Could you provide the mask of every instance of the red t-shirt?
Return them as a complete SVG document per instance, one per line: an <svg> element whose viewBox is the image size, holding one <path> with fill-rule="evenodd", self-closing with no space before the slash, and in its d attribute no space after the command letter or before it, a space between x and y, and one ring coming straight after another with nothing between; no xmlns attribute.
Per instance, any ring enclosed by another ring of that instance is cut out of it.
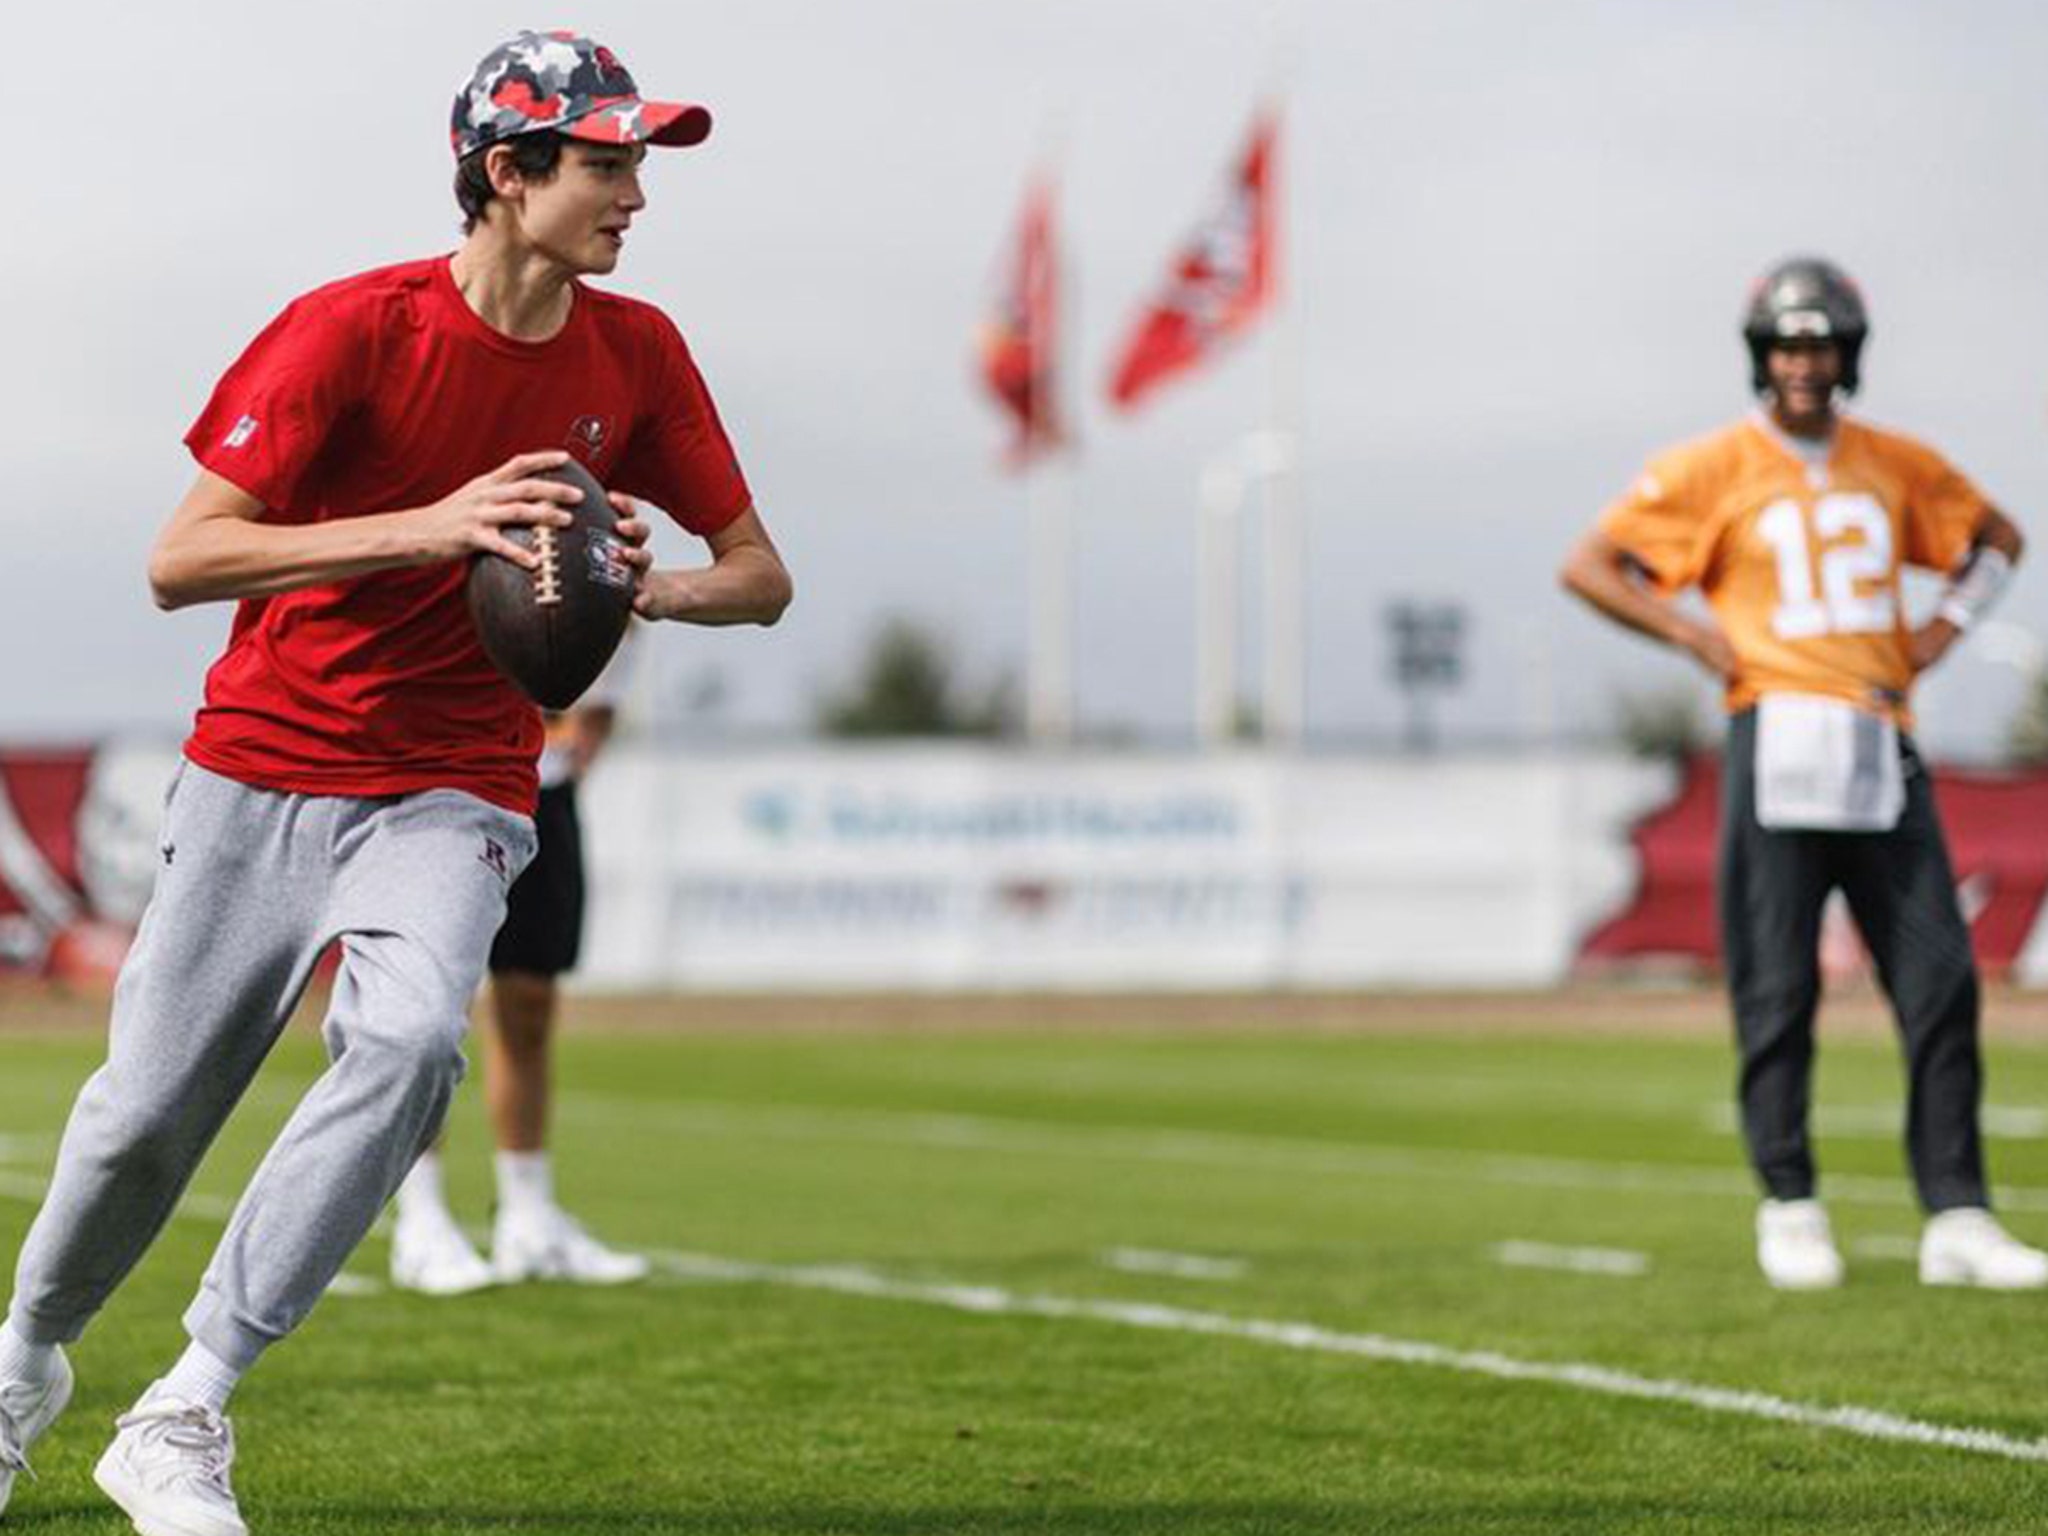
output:
<svg viewBox="0 0 2048 1536"><path fill-rule="evenodd" d="M577 284L568 323L548 342L520 342L493 331L467 307L444 257L363 273L300 297L260 334L224 376L185 441L200 464L265 503L265 522L305 523L427 506L518 453L565 447L604 485L652 503L699 536L719 531L750 507L750 495L712 401L678 331L656 307ZM465 560L389 570L239 604L226 650L212 668L186 754L206 768L255 786L315 794L377 796L453 787L523 814L532 810L542 729L539 712L483 655L465 604Z"/></svg>

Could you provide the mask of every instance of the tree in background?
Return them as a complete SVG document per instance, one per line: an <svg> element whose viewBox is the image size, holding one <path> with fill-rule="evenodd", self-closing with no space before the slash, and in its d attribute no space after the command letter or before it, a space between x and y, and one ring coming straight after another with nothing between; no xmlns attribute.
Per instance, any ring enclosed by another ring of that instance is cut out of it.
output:
<svg viewBox="0 0 2048 1536"><path fill-rule="evenodd" d="M1698 690L1690 684L1620 695L1616 703L1616 734L1632 755L1683 762L1711 748L1714 738L1709 724L1703 718Z"/></svg>
<svg viewBox="0 0 2048 1536"><path fill-rule="evenodd" d="M899 617L887 619L872 635L851 682L820 697L814 710L814 725L819 734L834 737L1011 737L1018 733L1018 715L1013 682L1007 675L976 691L960 681L947 645L938 635L911 620Z"/></svg>

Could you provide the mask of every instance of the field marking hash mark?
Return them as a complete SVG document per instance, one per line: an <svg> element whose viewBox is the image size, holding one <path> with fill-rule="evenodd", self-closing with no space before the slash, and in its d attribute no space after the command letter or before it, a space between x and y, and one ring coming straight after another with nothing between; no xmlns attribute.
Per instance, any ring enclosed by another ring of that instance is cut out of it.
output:
<svg viewBox="0 0 2048 1536"><path fill-rule="evenodd" d="M1108 1267L1129 1273L1162 1275L1175 1278L1214 1282L1228 1282L1243 1278L1250 1268L1247 1260L1234 1257L1219 1257L1131 1247L1114 1247L1101 1253L1101 1261Z"/></svg>
<svg viewBox="0 0 2048 1536"><path fill-rule="evenodd" d="M1497 1243L1488 1250L1490 1255L1499 1265L1623 1278L1636 1278L1647 1274L1651 1267L1650 1255L1638 1251L1598 1247L1570 1246L1515 1239Z"/></svg>

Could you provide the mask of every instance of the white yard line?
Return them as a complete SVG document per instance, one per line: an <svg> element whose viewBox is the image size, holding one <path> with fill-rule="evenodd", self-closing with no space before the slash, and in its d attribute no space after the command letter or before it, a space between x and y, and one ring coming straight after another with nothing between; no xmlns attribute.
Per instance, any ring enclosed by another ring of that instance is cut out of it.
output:
<svg viewBox="0 0 2048 1536"><path fill-rule="evenodd" d="M1240 1340L1277 1347L1439 1369L1626 1398L1670 1402L1705 1411L1787 1423L1882 1441L1951 1449L2027 1462L2048 1463L2048 1439L2022 1440L1982 1428L1938 1424L1859 1406L1809 1404L1764 1393L1644 1376L1591 1363L1526 1361L1492 1351L1471 1351L1381 1335L1340 1332L1309 1323L1240 1317L1158 1304L1015 1293L998 1287L894 1280L858 1266L780 1266L670 1250L647 1250L650 1259L669 1275L692 1281L765 1284L927 1305L967 1313L1095 1322ZM231 1203L188 1194L174 1213L181 1218L224 1222ZM0 1172L0 1197L40 1201L46 1187L41 1179ZM371 1295L378 1281L346 1274L337 1285L342 1294Z"/></svg>
<svg viewBox="0 0 2048 1536"><path fill-rule="evenodd" d="M40 1176L21 1173L0 1171L0 1198L40 1203L47 1188L47 1180Z"/></svg>
<svg viewBox="0 0 2048 1536"><path fill-rule="evenodd" d="M1604 1192L1725 1197L1755 1202L1755 1180L1741 1167L1590 1159L1264 1135L908 1111L847 1110L789 1105L745 1105L570 1093L558 1100L562 1116L595 1126L646 1125L677 1134L723 1139L741 1136L806 1143L856 1143L1098 1160L1113 1159L1293 1174L1406 1178ZM1895 1207L1912 1203L1906 1179L1835 1174L1826 1178L1825 1197L1838 1203ZM2007 1211L2048 1213L2048 1188L1999 1186L1996 1202Z"/></svg>
<svg viewBox="0 0 2048 1536"><path fill-rule="evenodd" d="M1817 1105L1811 1114L1811 1127L1818 1136L1849 1139L1897 1140L1904 1130L1903 1104ZM1986 1134L2001 1140L2037 1140L2048 1138L2048 1109L2030 1106L1986 1105L1980 1109L1980 1126ZM1720 1101L1702 1111L1702 1123L1716 1133L1733 1135L1740 1131L1739 1113L1734 1105Z"/></svg>
<svg viewBox="0 0 2048 1536"><path fill-rule="evenodd" d="M175 1219L196 1220L215 1225L224 1224L231 1218L235 1202L199 1194L186 1193L172 1214ZM47 1192L48 1184L45 1178L0 1170L0 1198L39 1203ZM329 1294L350 1298L367 1298L382 1294L387 1288L382 1281L356 1272L344 1271L330 1285Z"/></svg>
<svg viewBox="0 0 2048 1536"><path fill-rule="evenodd" d="M1646 1275L1652 1266L1649 1255L1636 1251L1594 1247L1564 1246L1525 1240L1508 1240L1495 1245L1489 1250L1495 1262L1505 1266L1554 1270L1573 1273L1632 1278Z"/></svg>
<svg viewBox="0 0 2048 1536"><path fill-rule="evenodd" d="M47 1192L48 1180L45 1176L0 1170L0 1198L40 1204ZM235 1202L187 1192L181 1199L174 1213L176 1217L193 1218L215 1223L225 1223L231 1216Z"/></svg>
<svg viewBox="0 0 2048 1536"><path fill-rule="evenodd" d="M1472 1351L1380 1335L1334 1331L1309 1323L1240 1317L1159 1304L1018 1293L996 1287L896 1280L858 1266L789 1266L758 1264L687 1252L651 1251L649 1256L667 1273L689 1281L763 1284L931 1306L969 1314L1094 1322L1247 1341L1271 1346L1546 1385L1609 1396L1674 1403L1701 1410L1848 1434L1867 1439L1964 1451L2025 1462L2048 1463L2048 1440L2022 1440L1991 1430L1917 1420L1866 1407L1804 1403L1770 1394L1639 1375L1590 1363L1527 1361L1491 1351Z"/></svg>
<svg viewBox="0 0 2048 1536"><path fill-rule="evenodd" d="M1105 1251L1101 1256L1102 1262L1111 1268L1130 1273L1162 1275L1175 1278L1226 1283L1242 1278L1249 1270L1249 1263L1243 1258L1206 1256L1141 1248L1117 1247Z"/></svg>

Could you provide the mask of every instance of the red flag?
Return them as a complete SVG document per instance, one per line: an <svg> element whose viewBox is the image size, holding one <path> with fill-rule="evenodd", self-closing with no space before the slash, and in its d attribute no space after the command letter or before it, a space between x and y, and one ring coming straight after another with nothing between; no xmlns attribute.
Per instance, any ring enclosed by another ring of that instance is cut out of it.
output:
<svg viewBox="0 0 2048 1536"><path fill-rule="evenodd" d="M1130 409L1161 382L1206 360L1218 344L1250 327L1272 300L1276 283L1274 168L1278 120L1272 112L1263 112L1255 122L1248 148L1232 174L1223 202L1198 227L1176 260L1164 293L1149 306L1123 349L1110 386L1112 401Z"/></svg>
<svg viewBox="0 0 2048 1536"><path fill-rule="evenodd" d="M1055 394L1057 351L1057 255L1052 230L1052 188L1040 178L1028 190L1013 249L991 317L980 329L980 372L985 385L1014 421L1018 432L1011 449L1013 462L1022 467L1037 453L1058 446L1063 440Z"/></svg>

